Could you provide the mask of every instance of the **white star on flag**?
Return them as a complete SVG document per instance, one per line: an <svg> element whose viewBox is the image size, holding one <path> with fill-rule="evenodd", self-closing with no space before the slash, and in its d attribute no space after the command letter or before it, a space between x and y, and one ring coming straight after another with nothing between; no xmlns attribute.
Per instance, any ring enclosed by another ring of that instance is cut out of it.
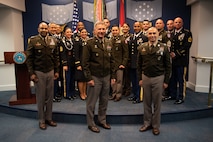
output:
<svg viewBox="0 0 213 142"><path fill-rule="evenodd" d="M78 9L77 5L76 0L74 2L73 9L73 13L72 26L72 30L75 31L77 26L77 24L79 21Z"/></svg>
<svg viewBox="0 0 213 142"><path fill-rule="evenodd" d="M51 5L43 4L42 2L42 20L49 23L64 24L69 22L72 21L73 9L72 11L73 7L73 3L65 5Z"/></svg>
<svg viewBox="0 0 213 142"><path fill-rule="evenodd" d="M146 1L139 1L127 0L127 17L133 20L138 21L149 20L149 21L162 17L162 0Z"/></svg>

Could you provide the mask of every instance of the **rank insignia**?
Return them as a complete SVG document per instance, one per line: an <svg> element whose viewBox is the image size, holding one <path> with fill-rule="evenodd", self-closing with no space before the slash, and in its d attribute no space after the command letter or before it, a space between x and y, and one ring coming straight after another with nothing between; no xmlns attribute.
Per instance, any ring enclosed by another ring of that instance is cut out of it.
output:
<svg viewBox="0 0 213 142"><path fill-rule="evenodd" d="M188 42L192 42L192 38L191 35L188 39Z"/></svg>

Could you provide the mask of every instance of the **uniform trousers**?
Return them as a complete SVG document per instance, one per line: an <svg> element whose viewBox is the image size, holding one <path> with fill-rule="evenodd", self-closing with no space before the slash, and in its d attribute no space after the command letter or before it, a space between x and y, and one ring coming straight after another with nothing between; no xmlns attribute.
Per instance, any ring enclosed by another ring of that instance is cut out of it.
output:
<svg viewBox="0 0 213 142"><path fill-rule="evenodd" d="M54 72L52 69L52 71L45 73L39 71L35 71L35 75L36 74L38 78L38 82L35 83L35 88L36 98L38 110L38 116L39 122L44 123L46 119L47 120L52 120L52 106L53 102L54 86Z"/></svg>
<svg viewBox="0 0 213 142"><path fill-rule="evenodd" d="M131 87L130 72L130 68L128 66L124 69L123 84L123 95L127 95L127 96L131 94Z"/></svg>
<svg viewBox="0 0 213 142"><path fill-rule="evenodd" d="M116 80L115 84L112 85L112 89L113 93L112 91L112 97L121 98L122 92L123 77L123 74L124 70L122 69L118 69L116 72Z"/></svg>
<svg viewBox="0 0 213 142"><path fill-rule="evenodd" d="M106 122L106 114L108 103L108 99L110 87L110 75L108 75L104 77L100 77L92 76L92 78L94 81L95 86L87 86L87 100L86 104L87 114L87 122L88 126L95 126L94 117L95 111L95 107L97 100L99 100L98 111L98 119L99 123L101 123L105 124Z"/></svg>
<svg viewBox="0 0 213 142"><path fill-rule="evenodd" d="M186 92L186 81L187 67L183 66L172 66L172 75L170 80L169 89L169 93L171 96L173 98L177 100L183 100L185 98ZM179 90L177 94L177 91L177 83L179 86Z"/></svg>
<svg viewBox="0 0 213 142"><path fill-rule="evenodd" d="M54 80L54 97L60 97L62 94L63 93L62 88L62 82L60 76L58 79Z"/></svg>
<svg viewBox="0 0 213 142"><path fill-rule="evenodd" d="M132 93L134 94L134 98L137 100L141 99L139 98L140 90L138 78L137 71L137 69L135 69L131 68L130 71L130 77L132 84Z"/></svg>
<svg viewBox="0 0 213 142"><path fill-rule="evenodd" d="M154 128L158 128L160 127L161 115L161 99L163 91L164 75L162 75L155 77L147 77L146 75L142 74L142 76L143 84L142 84L144 91L143 101L144 107L144 125L147 126L151 126Z"/></svg>
<svg viewBox="0 0 213 142"><path fill-rule="evenodd" d="M68 66L68 71L65 72L66 80L66 87L65 85L66 91L66 98L68 98L75 95L75 68L71 66Z"/></svg>

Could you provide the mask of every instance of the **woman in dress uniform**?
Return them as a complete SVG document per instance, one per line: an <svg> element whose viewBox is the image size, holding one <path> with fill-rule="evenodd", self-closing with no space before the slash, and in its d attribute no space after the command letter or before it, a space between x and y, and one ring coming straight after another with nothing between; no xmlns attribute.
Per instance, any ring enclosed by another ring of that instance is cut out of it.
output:
<svg viewBox="0 0 213 142"><path fill-rule="evenodd" d="M88 39L88 34L86 29L84 28L80 30L80 38L78 37L75 38L74 51L75 49L75 61L76 71L75 78L78 83L76 84L78 84L78 88L80 93L80 98L83 100L85 100L87 96L86 93L86 83L87 85L86 80L84 74L82 70L82 54L84 46L85 46Z"/></svg>
<svg viewBox="0 0 213 142"><path fill-rule="evenodd" d="M62 61L63 69L65 72L65 93L64 97L68 99L73 100L76 98L75 91L75 63L74 46L74 40L70 37L72 37L72 29L67 27L64 32L64 36L61 41L61 48L63 48L62 56Z"/></svg>

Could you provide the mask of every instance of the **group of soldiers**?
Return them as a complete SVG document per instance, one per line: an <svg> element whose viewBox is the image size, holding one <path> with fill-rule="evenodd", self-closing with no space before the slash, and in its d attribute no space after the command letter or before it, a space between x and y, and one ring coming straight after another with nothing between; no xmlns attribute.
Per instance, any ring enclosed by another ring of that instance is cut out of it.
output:
<svg viewBox="0 0 213 142"><path fill-rule="evenodd" d="M168 100L173 99L178 101L175 103L183 103L186 89L187 71L189 60L189 49L191 45L192 41L192 33L188 30L184 29L183 24L183 20L178 16L175 20L167 20L166 25L162 19L157 19L153 25L149 20L140 21L136 21L133 26L134 33L130 33L130 25L125 22L121 28L116 25L110 25L110 22L107 18L103 20L106 26L106 32L105 37L111 40L113 47L112 51L115 57L116 71L119 70L116 75L117 80L116 84L111 86L111 90L109 95L109 99L116 102L121 100L122 96L131 96L127 99L134 104L140 103L143 99L142 92L141 88L138 83L137 62L138 51L137 47L143 43L148 41L147 36L147 30L152 26L156 27L159 33L159 41L167 45L170 51L173 64L173 76L172 74L169 87L167 88L162 96L162 100ZM76 80L72 79L72 89L73 93L72 97L66 95L65 85L66 80L64 78L62 66L63 62L60 57L60 64L61 62L60 71L60 75L59 80L55 81L54 98L54 102L60 102L62 96L69 99L73 100L78 92L78 85L76 85L75 81ZM53 36L59 40L59 41L63 39L62 31L60 26L50 22L49 27L49 34ZM73 44L80 39L79 30L85 28L84 22L78 22L77 27L78 31L74 31L72 34ZM183 71L175 70L175 66L183 66ZM177 95L177 83L179 83L179 92ZM60 52L63 52L63 48L60 48ZM176 57L182 57L180 58L174 58L174 53ZM72 55L74 60L75 56L74 53ZM75 76L73 71L71 76ZM75 67L75 60L73 65ZM88 32L88 38L90 35ZM179 31L177 35L177 31ZM132 96L129 95L133 94Z"/></svg>
<svg viewBox="0 0 213 142"><path fill-rule="evenodd" d="M77 23L77 30L73 32L68 26L63 29L59 25L52 23L47 24L43 22L39 24L38 30L39 34L29 38L27 52L27 64L31 79L36 83L36 93L39 117L39 127L46 130L46 124L53 126L57 126L56 122L52 121L52 101L60 102L63 97L70 100L74 100L79 92L81 100L87 99L87 118L88 128L95 133L100 131L96 126L94 122L94 106L99 96L99 112L98 116L100 126L106 129L112 128L106 122L107 99L113 100L117 102L121 100L123 96L129 96L128 100L135 104L142 102L143 100L142 76L153 77L165 74L166 82L168 86L161 95L163 100L167 100L171 99L175 100L175 104L183 104L186 91L187 72L189 61L189 52L192 42L192 36L191 32L183 28L183 19L178 17L173 20L167 20L167 30L165 30L165 25L163 19L157 19L154 26L147 19L141 22L137 21L133 24L133 33L130 33L130 26L125 22L121 28L117 25L112 25L110 30L110 21L106 19L95 24L93 33L93 37L89 38L90 34L87 33L83 22ZM159 128L159 120L160 108L157 114L156 127ZM141 133L149 128L147 124L140 129ZM153 134L159 134L159 129L153 129ZM111 89L109 89L109 80L111 77ZM146 90L146 98L151 93ZM143 103L148 106L147 101ZM172 67L168 66L171 62ZM176 89L178 84L179 90Z"/></svg>
<svg viewBox="0 0 213 142"><path fill-rule="evenodd" d="M161 19L157 19L155 23L145 20L141 22L137 21L133 24L133 33L130 33L130 26L126 23L120 28L114 24L109 30L110 25L110 21L107 19L102 20L106 23L107 32L105 36L111 40L113 45L114 51L112 50L116 56L116 60L121 60L119 61L115 61L118 65L115 66L119 68L119 73L117 73L117 77L119 80L117 83L117 93L115 93L115 86L112 86L112 90L110 99L113 99L118 102L121 98L121 94L124 96L129 96L130 94L134 94L127 99L135 104L140 103L143 99L141 87L138 84L137 64L138 48L141 44L148 41L147 34L148 29L153 26L158 30L159 34L158 41L165 44L169 48L172 64L172 72L170 81L169 86L164 92L162 96L162 101L169 100L175 100L175 104L180 104L184 102L186 91L186 83L188 75L189 54L189 50L191 46L192 42L192 34L188 29L184 29L183 20L180 16L174 19L175 20L169 19L166 23ZM122 47L120 52L116 51L120 45ZM179 91L177 91L177 85L179 85ZM120 65L124 66L120 68ZM114 31L118 31L117 33Z"/></svg>
<svg viewBox="0 0 213 142"><path fill-rule="evenodd" d="M58 44L59 58L59 77L58 79L54 81L54 96L53 101L56 102L60 102L63 97L70 100L75 100L73 99L77 98L77 94L81 95L83 96L80 96L82 100L86 99L85 84L81 81L76 81L77 77L75 76L78 71L81 56L82 52L80 48L86 43L86 39L88 39L89 35L86 30L84 25L82 21L77 24L77 29L76 31L72 31L72 29L68 27L63 27L63 28L58 25L54 23L49 23L48 26L49 35L56 39L57 39ZM86 38L81 37L81 31L83 31L84 35L86 34ZM82 90L81 87L85 88L83 90L84 90L83 94L80 94Z"/></svg>

